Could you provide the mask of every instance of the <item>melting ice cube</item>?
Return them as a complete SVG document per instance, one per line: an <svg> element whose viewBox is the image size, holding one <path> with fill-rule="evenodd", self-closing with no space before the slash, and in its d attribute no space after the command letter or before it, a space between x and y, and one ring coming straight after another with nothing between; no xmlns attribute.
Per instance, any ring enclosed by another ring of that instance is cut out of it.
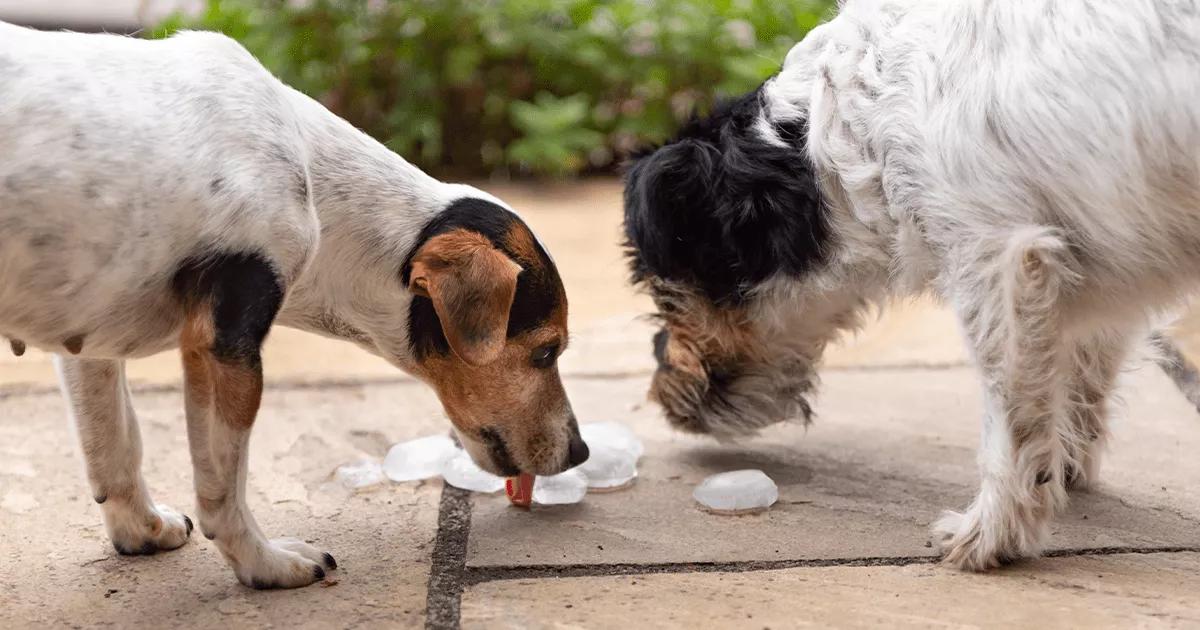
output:
<svg viewBox="0 0 1200 630"><path fill-rule="evenodd" d="M384 473L379 462L372 460L364 460L359 462L340 466L335 472L334 477L343 486L350 489L358 489L378 484L384 480Z"/></svg>
<svg viewBox="0 0 1200 630"><path fill-rule="evenodd" d="M383 463L383 471L389 479L400 482L426 479L440 474L447 460L454 456L459 449L447 435L434 435L396 444L389 451Z"/></svg>
<svg viewBox="0 0 1200 630"><path fill-rule="evenodd" d="M445 482L455 487L476 492L493 493L503 489L505 483L503 478L489 473L479 468L464 450L458 450L453 457L447 460L441 471Z"/></svg>
<svg viewBox="0 0 1200 630"><path fill-rule="evenodd" d="M590 448L601 445L609 447L632 454L635 461L642 456L644 448L641 442L629 428L622 424L615 422L599 422L595 423L585 423L580 426L580 432L583 439Z"/></svg>
<svg viewBox="0 0 1200 630"><path fill-rule="evenodd" d="M618 449L603 443L589 443L590 455L587 461L576 469L586 478L588 487L594 490L614 490L627 485L637 476L636 462L638 457L631 451Z"/></svg>
<svg viewBox="0 0 1200 630"><path fill-rule="evenodd" d="M588 480L577 468L555 475L537 477L533 491L533 502L544 505L569 504L576 503L582 500L588 489Z"/></svg>
<svg viewBox="0 0 1200 630"><path fill-rule="evenodd" d="M697 486L693 494L694 499L708 510L717 513L738 514L765 510L778 500L778 489L775 483L760 470L750 469L722 473L710 476Z"/></svg>

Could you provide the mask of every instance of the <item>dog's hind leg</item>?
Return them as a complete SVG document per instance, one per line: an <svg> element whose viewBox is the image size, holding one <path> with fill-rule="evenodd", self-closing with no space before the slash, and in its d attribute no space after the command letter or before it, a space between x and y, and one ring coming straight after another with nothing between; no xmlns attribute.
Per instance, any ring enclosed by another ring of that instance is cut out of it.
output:
<svg viewBox="0 0 1200 630"><path fill-rule="evenodd" d="M260 405L263 381L260 348L283 300L283 290L273 268L261 257L250 255L219 256L180 272L175 285L188 310L180 342L185 374L185 399L189 442L193 461L199 526L206 537L213 540L243 584L257 588L288 588L308 585L323 578L326 570L337 567L332 557L297 539L266 539L246 505L246 483L249 436Z"/></svg>
<svg viewBox="0 0 1200 630"><path fill-rule="evenodd" d="M1026 228L1012 232L999 251L987 251L990 241L970 250L979 256L961 269L954 285L960 292L953 297L983 378L985 409L979 464L981 480L980 492L965 513L946 512L933 528L940 534L947 564L970 570L984 570L1040 551L1053 515L1066 502L1065 471L1069 456L1065 446L1072 433L1066 414L1066 387L1070 374L1069 355L1062 339L1061 298L1075 279L1066 245L1047 228Z"/></svg>
<svg viewBox="0 0 1200 630"><path fill-rule="evenodd" d="M77 431L86 466L87 475L95 501L99 503L110 540L118 552L124 554L147 554L179 547L186 542L192 530L191 519L163 506L157 506L152 502L141 473L142 447L139 430L126 381L123 362L117 361L56 357L55 362Z"/></svg>
<svg viewBox="0 0 1200 630"><path fill-rule="evenodd" d="M1066 408L1071 430L1070 436L1066 440L1066 447L1069 458L1065 470L1065 481L1069 489L1085 489L1097 482L1101 458L1109 436L1108 421L1109 403L1119 372L1128 352L1129 342L1127 337L1119 333L1105 333L1075 344L1070 353L1071 372L1068 378Z"/></svg>

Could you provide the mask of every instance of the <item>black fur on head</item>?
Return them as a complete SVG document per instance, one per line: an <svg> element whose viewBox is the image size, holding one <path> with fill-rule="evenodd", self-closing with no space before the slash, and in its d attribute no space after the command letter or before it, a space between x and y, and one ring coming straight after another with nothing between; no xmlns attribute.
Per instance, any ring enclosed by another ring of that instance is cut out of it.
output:
<svg viewBox="0 0 1200 630"><path fill-rule="evenodd" d="M756 285L776 274L801 275L822 261L830 236L817 178L804 150L806 135L804 120L772 126L786 146L765 142L757 128L763 112L761 88L738 99L719 105L709 116L691 121L672 141L634 160L627 173L625 196L625 238L635 284L653 277L688 285L720 305L738 305Z"/></svg>

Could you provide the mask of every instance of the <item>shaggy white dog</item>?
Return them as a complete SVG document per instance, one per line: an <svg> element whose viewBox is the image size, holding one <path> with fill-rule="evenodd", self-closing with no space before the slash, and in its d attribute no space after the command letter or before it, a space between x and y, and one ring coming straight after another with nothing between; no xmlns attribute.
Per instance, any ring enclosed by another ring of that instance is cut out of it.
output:
<svg viewBox="0 0 1200 630"><path fill-rule="evenodd" d="M730 435L810 412L801 395L813 387L815 362L837 330L855 326L869 305L930 290L954 307L979 367L985 395L979 495L964 513L948 512L938 523L948 563L975 571L1040 552L1052 515L1066 503L1066 489L1093 482L1107 434L1106 402L1131 341L1143 338L1153 316L1177 304L1200 280L1200 6L1195 0L852 0L790 52L780 73L752 94L687 127L678 139L636 161L628 174L626 227L635 278L655 295L666 325L655 342L661 365L652 390L674 423L690 430Z"/></svg>

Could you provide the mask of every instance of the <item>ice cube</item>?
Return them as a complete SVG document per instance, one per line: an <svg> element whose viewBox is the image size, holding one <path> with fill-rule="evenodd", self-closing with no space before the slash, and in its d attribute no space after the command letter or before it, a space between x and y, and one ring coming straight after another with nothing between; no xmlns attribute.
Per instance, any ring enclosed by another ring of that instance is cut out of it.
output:
<svg viewBox="0 0 1200 630"><path fill-rule="evenodd" d="M434 435L396 444L388 452L383 463L383 471L389 479L400 482L426 479L439 475L447 460L454 456L459 449L447 435Z"/></svg>
<svg viewBox="0 0 1200 630"><path fill-rule="evenodd" d="M441 471L442 476L446 483L455 487L475 492L494 493L504 488L505 483L503 478L489 473L479 468L465 451L460 449L446 462Z"/></svg>
<svg viewBox="0 0 1200 630"><path fill-rule="evenodd" d="M349 489L358 489L378 484L385 480L384 474L380 462L373 460L364 460L355 463L343 465L336 469L334 477L341 485Z"/></svg>
<svg viewBox="0 0 1200 630"><path fill-rule="evenodd" d="M548 476L539 476L536 480L533 491L533 502L544 505L571 504L581 501L587 492L588 484L587 478L576 468L556 475Z"/></svg>
<svg viewBox="0 0 1200 630"><path fill-rule="evenodd" d="M601 491L608 490L615 490L626 486L632 482L637 475L636 463L638 457L631 451L618 449L603 443L589 444L590 455L587 461L576 469L586 477L589 489Z"/></svg>
<svg viewBox="0 0 1200 630"><path fill-rule="evenodd" d="M749 469L722 473L710 476L697 486L693 494L694 499L706 509L715 513L738 514L765 510L778 500L778 487L762 470Z"/></svg>
<svg viewBox="0 0 1200 630"><path fill-rule="evenodd" d="M629 428L622 424L610 421L606 422L587 423L580 425L580 432L583 439L588 445L590 449L602 445L631 453L635 461L642 456L644 450L641 442Z"/></svg>

